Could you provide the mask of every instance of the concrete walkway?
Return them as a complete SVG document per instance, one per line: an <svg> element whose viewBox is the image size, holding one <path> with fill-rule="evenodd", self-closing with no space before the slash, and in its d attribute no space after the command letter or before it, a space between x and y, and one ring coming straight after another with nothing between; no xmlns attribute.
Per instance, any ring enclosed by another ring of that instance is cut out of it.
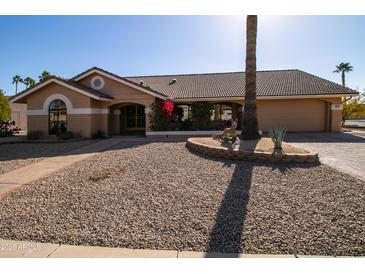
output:
<svg viewBox="0 0 365 274"><path fill-rule="evenodd" d="M304 148L319 153L320 162L365 181L365 137L349 133L288 133L284 140L295 146Z"/></svg>
<svg viewBox="0 0 365 274"><path fill-rule="evenodd" d="M94 155L122 141L117 138L112 138L110 139L103 140L94 143L66 153L62 155L48 158L38 162L22 167L0 175L0 197L24 185L29 184L41 178L71 165Z"/></svg>
<svg viewBox="0 0 365 274"><path fill-rule="evenodd" d="M117 248L86 246L80 246L59 244L47 243L39 243L33 242L8 240L0 239L0 258L66 258L289 258L322 257L333 258L333 256L321 256L299 255L283 255L261 254L241 254L219 253L211 253L187 251L169 250L155 250L139 249Z"/></svg>

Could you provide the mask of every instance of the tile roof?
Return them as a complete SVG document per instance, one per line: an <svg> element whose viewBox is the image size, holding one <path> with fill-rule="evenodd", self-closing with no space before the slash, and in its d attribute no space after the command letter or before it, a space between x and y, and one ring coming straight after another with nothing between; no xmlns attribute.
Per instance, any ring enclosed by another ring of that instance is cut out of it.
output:
<svg viewBox="0 0 365 274"><path fill-rule="evenodd" d="M124 78L139 84L142 80L145 85L164 94L169 97L175 99L204 98L233 97L243 97L245 94L245 72L229 72L225 73L214 73L196 74L174 75L148 76L141 76L126 77ZM345 88L338 84L313 75L300 70L275 70L271 71L257 71L257 96L284 96L317 95L352 94L357 93L349 88ZM172 83L173 78L176 82Z"/></svg>

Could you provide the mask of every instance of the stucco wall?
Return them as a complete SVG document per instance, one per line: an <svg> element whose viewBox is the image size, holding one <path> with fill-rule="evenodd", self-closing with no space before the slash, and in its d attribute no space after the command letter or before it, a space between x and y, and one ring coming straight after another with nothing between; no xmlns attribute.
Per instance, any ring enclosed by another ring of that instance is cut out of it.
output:
<svg viewBox="0 0 365 274"><path fill-rule="evenodd" d="M139 104L144 105L148 107L155 101L155 97L151 95L135 89L124 84L108 78L103 76L104 83L104 87L99 91L101 91L113 97L114 98L113 102L102 102L100 106L109 106L118 103L126 102ZM91 81L94 76L99 75L96 73L94 73L80 80L81 84L91 87ZM92 104L96 103L94 101Z"/></svg>
<svg viewBox="0 0 365 274"><path fill-rule="evenodd" d="M28 110L37 109L42 109L45 101L51 95L56 93L61 94L67 97L72 103L73 108L90 108L90 97L79 93L69 89L56 83L52 83L30 94L27 98L27 102Z"/></svg>
<svg viewBox="0 0 365 274"><path fill-rule="evenodd" d="M114 98L112 102L104 102L91 99L91 107L96 108L109 108L113 109L113 105L114 106L118 104L129 103L133 103L143 105L148 109L155 101L155 97L151 95L135 89L124 84L109 78L100 75L96 73L94 73L78 81L83 85L91 87L91 81L93 77L97 75L102 77L104 81L104 87L100 91L113 97ZM107 130L112 134L119 134L119 121L116 117L112 116L108 117L109 121L105 122L105 118L101 118L104 120L101 122L96 122L96 124L100 124L102 128L108 128L108 124L111 128ZM151 130L150 126L149 115L147 112L146 117L146 132ZM92 131L96 131L96 129L92 129Z"/></svg>
<svg viewBox="0 0 365 274"><path fill-rule="evenodd" d="M12 103L10 104L11 112L11 120L16 122L16 127L20 128L22 130L27 130L27 115L26 117L27 105L25 104L16 103Z"/></svg>
<svg viewBox="0 0 365 274"><path fill-rule="evenodd" d="M43 109L44 104L48 97L55 94L60 94L68 98L72 105L72 109L83 108L90 108L91 104L91 100L89 96L84 95L55 83L51 83L29 95L26 99L28 107L28 111L32 112L44 110ZM90 137L92 133L91 132L91 122L90 115L86 114L73 114L67 113L67 130L71 132L79 134L84 137ZM33 113L32 115L28 115L27 119L28 123L28 131L41 131L48 136L48 127L49 123L48 118L48 113L41 115L36 115Z"/></svg>

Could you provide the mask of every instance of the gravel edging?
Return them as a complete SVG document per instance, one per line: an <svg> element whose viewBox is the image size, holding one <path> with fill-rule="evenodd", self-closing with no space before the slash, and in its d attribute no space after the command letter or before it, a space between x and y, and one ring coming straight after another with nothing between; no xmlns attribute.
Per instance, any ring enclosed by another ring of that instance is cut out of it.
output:
<svg viewBox="0 0 365 274"><path fill-rule="evenodd" d="M282 165L226 160L192 154L183 143L163 143L123 142L104 152L12 193L0 200L0 238L69 244L152 249L264 254L295 254L340 256L345 255L356 256L365 255L365 240L363 236L363 225L365 221L365 187L363 182L324 165L307 167L299 164Z"/></svg>

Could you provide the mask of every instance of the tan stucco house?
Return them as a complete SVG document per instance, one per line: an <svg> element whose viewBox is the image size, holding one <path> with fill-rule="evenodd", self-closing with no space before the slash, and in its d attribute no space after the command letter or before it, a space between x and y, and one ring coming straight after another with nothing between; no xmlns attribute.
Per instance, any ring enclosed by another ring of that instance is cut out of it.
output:
<svg viewBox="0 0 365 274"><path fill-rule="evenodd" d="M47 134L51 135L61 131L69 131L80 134L85 137L89 137L98 131L102 131L111 135L141 132L147 135L189 135L195 133L190 131L182 131L178 128L174 128L167 132L152 132L149 118L150 106L157 100L170 100L183 109L183 121L190 119L190 106L192 102L207 101L213 104L213 113L209 130L217 129L228 124L231 118L241 119L244 110L245 82L244 72L149 76L122 77L99 68L93 67L70 79L53 76L18 94L12 98L11 103L22 103L27 105L27 131L42 131ZM341 123L341 98L355 96L356 92L329 81L299 70L279 70L275 71L257 71L257 100L259 127L262 132L274 127L286 127L289 131L300 132L305 131L318 132L322 131L335 132L340 131ZM209 134L208 130L201 134Z"/></svg>

